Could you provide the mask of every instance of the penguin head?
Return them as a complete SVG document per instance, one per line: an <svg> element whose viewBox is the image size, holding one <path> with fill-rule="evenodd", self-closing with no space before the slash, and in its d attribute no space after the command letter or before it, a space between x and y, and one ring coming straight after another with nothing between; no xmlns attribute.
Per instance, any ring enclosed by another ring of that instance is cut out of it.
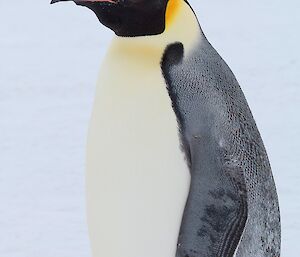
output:
<svg viewBox="0 0 300 257"><path fill-rule="evenodd" d="M176 5L176 1L186 1L184 0L52 0L50 4L62 1L74 1L77 5L86 7L92 10L96 15L101 23L115 32L116 35L124 37L129 37L153 35L160 34L164 32L166 25L166 16L168 2L173 2L172 6Z"/></svg>

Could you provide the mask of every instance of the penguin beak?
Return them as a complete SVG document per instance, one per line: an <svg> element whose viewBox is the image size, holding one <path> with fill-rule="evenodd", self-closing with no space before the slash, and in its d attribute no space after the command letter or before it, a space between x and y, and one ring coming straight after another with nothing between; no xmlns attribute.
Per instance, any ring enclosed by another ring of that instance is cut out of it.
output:
<svg viewBox="0 0 300 257"><path fill-rule="evenodd" d="M76 3L76 4L91 3L103 2L116 4L119 1L115 0L52 0L50 4L53 4L58 2L67 1L72 1Z"/></svg>
<svg viewBox="0 0 300 257"><path fill-rule="evenodd" d="M70 0L52 0L50 4L52 4L63 1L72 1Z"/></svg>

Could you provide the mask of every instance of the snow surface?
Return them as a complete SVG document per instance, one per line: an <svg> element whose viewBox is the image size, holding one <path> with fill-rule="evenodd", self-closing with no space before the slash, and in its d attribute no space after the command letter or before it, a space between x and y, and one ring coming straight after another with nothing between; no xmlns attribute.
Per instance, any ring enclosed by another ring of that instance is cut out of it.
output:
<svg viewBox="0 0 300 257"><path fill-rule="evenodd" d="M76 7L71 3L63 3L50 6L48 1L26 0L0 1L0 219L0 257L91 257L90 253L85 214L84 189L84 161L86 137L99 65L112 36L111 32L99 24L92 13L86 9ZM298 257L300 250L299 237L300 227L300 185L299 163L300 123L299 118L300 96L299 72L300 66L300 27L300 0L254 0L250 1L230 0L194 0L191 1L208 38L234 71L246 95L266 144L278 189L282 215L282 257Z"/></svg>

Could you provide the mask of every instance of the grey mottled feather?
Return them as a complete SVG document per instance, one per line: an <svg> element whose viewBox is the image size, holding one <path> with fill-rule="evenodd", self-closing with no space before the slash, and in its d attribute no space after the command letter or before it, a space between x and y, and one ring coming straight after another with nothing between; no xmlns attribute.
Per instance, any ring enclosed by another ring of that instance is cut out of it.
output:
<svg viewBox="0 0 300 257"><path fill-rule="evenodd" d="M246 100L235 77L227 65L204 37L192 53L184 58L184 46L180 43L174 43L166 49L161 66L178 121L183 148L189 165L192 179L189 194L182 221L176 257L227 257L231 256L244 257L280 257L280 219L277 195L267 155L260 135Z"/></svg>

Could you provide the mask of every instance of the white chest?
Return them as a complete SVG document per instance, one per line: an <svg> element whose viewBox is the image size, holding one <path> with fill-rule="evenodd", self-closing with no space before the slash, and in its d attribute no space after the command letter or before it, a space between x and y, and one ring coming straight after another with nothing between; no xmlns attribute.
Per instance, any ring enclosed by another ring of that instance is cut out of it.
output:
<svg viewBox="0 0 300 257"><path fill-rule="evenodd" d="M101 71L89 133L87 159L87 187L88 219L93 252L95 257L175 257L177 238L189 186L189 174L183 155L180 150L177 123L166 88L159 64L162 52L142 50L143 56L139 56L139 52L131 52L122 53L116 44L110 51Z"/></svg>

